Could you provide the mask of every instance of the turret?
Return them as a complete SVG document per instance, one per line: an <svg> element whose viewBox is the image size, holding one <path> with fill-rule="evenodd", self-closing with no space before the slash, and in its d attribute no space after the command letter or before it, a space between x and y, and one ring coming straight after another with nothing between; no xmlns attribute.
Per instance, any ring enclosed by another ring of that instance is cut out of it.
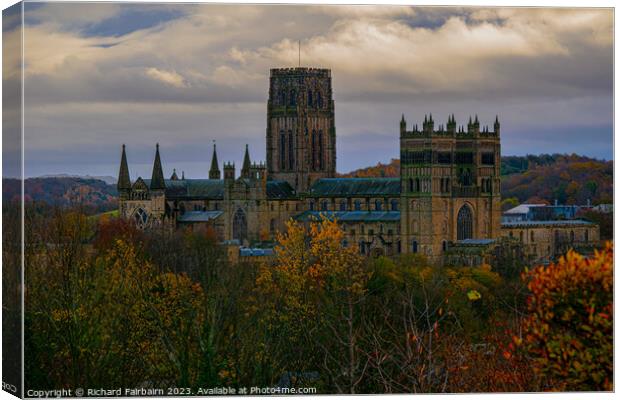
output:
<svg viewBox="0 0 620 400"><path fill-rule="evenodd" d="M266 181L266 167L264 163L252 163L250 167L250 180Z"/></svg>
<svg viewBox="0 0 620 400"><path fill-rule="evenodd" d="M494 125L494 132L498 137L500 134L500 125L497 114L496 117Z"/></svg>
<svg viewBox="0 0 620 400"><path fill-rule="evenodd" d="M178 180L178 177L176 173L176 169L173 169L173 173L170 178L170 180Z"/></svg>
<svg viewBox="0 0 620 400"><path fill-rule="evenodd" d="M245 178L249 178L250 176L250 168L251 164L250 159L248 145L246 144L244 159L241 172L241 177Z"/></svg>
<svg viewBox="0 0 620 400"><path fill-rule="evenodd" d="M163 172L161 162L159 151L159 144L156 144L156 153L154 163L150 185L150 190L165 190L165 184Z"/></svg>
<svg viewBox="0 0 620 400"><path fill-rule="evenodd" d="M406 122L404 116L404 114L403 113L401 118L400 125L400 131L401 137L406 131Z"/></svg>
<svg viewBox="0 0 620 400"><path fill-rule="evenodd" d="M454 114L453 114L449 116L448 122L446 126L447 126L447 132L453 135L456 133L456 124Z"/></svg>
<svg viewBox="0 0 620 400"><path fill-rule="evenodd" d="M217 156L216 149L216 145L214 141L213 146L213 152L209 174L209 179L214 179L219 180L221 177L220 171L219 169Z"/></svg>
<svg viewBox="0 0 620 400"><path fill-rule="evenodd" d="M125 144L123 144L122 147L121 163L120 166L118 179L117 183L117 187L119 194L121 198L126 198L129 194L130 189L131 191L131 184L126 155L125 148Z"/></svg>
<svg viewBox="0 0 620 400"><path fill-rule="evenodd" d="M473 128L474 134L478 134L480 131L480 125L477 114L476 113L475 118L473 125Z"/></svg>
<svg viewBox="0 0 620 400"><path fill-rule="evenodd" d="M234 181L235 177L235 167L234 163L226 162L223 167L224 173L224 180L227 181Z"/></svg>

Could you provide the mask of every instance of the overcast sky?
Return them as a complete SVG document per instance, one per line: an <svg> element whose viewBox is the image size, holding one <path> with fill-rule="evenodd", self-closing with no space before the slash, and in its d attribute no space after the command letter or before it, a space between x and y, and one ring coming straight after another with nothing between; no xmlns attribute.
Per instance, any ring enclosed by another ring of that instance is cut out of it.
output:
<svg viewBox="0 0 620 400"><path fill-rule="evenodd" d="M156 141L160 143L165 176L169 176L174 168L192 178L207 178L213 139L218 142L219 160L241 162L245 143L249 143L252 160L264 160L269 68L298 66L298 44L301 40L301 64L332 69L336 114L338 169L339 173L399 157L398 126L403 112L409 124L420 123L431 112L437 124L446 122L449 114L454 113L458 124L466 124L470 115L478 114L482 124L491 126L497 113L502 124L502 154L507 155L571 152L607 159L613 158L612 64L613 16L611 9L550 9L293 6L96 4L26 3L25 58L25 131L27 176L62 173L117 176L121 143L126 143L132 179L150 176ZM15 25L5 20L4 35L15 35Z"/></svg>

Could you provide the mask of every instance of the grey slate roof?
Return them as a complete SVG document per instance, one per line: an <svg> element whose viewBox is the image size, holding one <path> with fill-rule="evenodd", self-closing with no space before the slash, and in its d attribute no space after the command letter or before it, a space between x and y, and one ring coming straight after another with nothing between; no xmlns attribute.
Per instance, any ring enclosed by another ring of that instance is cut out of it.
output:
<svg viewBox="0 0 620 400"><path fill-rule="evenodd" d="M455 242L460 245L488 245L493 243L496 241L493 239L466 239L462 240Z"/></svg>
<svg viewBox="0 0 620 400"><path fill-rule="evenodd" d="M309 195L316 197L353 197L358 196L362 197L383 196L391 196L396 197L400 196L401 187L400 186L400 178L323 178L317 180L310 189Z"/></svg>
<svg viewBox="0 0 620 400"><path fill-rule="evenodd" d="M179 222L206 222L217 218L224 213L221 211L188 211L178 217L177 220Z"/></svg>
<svg viewBox="0 0 620 400"><path fill-rule="evenodd" d="M274 254L274 253L273 249L267 248L268 249L254 248L240 248L239 253L240 256L270 256Z"/></svg>
<svg viewBox="0 0 620 400"><path fill-rule="evenodd" d="M400 221L400 211L306 211L294 217L295 220L302 221L317 221L325 218L332 219L336 219L340 222L396 222Z"/></svg>
<svg viewBox="0 0 620 400"><path fill-rule="evenodd" d="M553 226L569 226L592 225L596 225L588 221L582 220L533 220L535 221L530 220L526 221L502 222L501 225L502 228L508 228L517 227L521 226L526 227Z"/></svg>

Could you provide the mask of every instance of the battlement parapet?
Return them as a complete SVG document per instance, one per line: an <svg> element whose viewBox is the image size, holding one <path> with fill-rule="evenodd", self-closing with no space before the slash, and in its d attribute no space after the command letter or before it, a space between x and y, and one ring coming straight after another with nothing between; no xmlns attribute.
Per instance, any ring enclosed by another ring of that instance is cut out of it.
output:
<svg viewBox="0 0 620 400"><path fill-rule="evenodd" d="M275 68L270 70L270 77L279 77L302 76L306 76L310 75L327 78L331 77L331 69L319 68L297 67L289 67L287 68Z"/></svg>

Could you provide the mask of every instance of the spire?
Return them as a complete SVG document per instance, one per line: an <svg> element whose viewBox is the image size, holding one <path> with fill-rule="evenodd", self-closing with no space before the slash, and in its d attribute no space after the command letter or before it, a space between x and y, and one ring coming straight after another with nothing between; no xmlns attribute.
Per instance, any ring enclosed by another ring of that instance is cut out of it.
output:
<svg viewBox="0 0 620 400"><path fill-rule="evenodd" d="M178 180L178 177L176 173L176 169L173 169L173 174L171 176L170 180Z"/></svg>
<svg viewBox="0 0 620 400"><path fill-rule="evenodd" d="M241 174L244 177L249 177L249 173L251 164L250 159L249 153L248 144L246 144L244 159L242 167Z"/></svg>
<svg viewBox="0 0 620 400"><path fill-rule="evenodd" d="M161 162L159 151L159 145L157 142L156 147L156 153L154 163L150 185L150 190L161 190L165 189L165 184L163 172Z"/></svg>
<svg viewBox="0 0 620 400"><path fill-rule="evenodd" d="M475 122L475 124L479 124L478 117L476 113L475 118L474 124Z"/></svg>
<svg viewBox="0 0 620 400"><path fill-rule="evenodd" d="M118 179L117 186L117 190L131 190L131 185L130 178L127 161L125 149L125 143L122 146L122 152L121 161Z"/></svg>
<svg viewBox="0 0 620 400"><path fill-rule="evenodd" d="M182 178L180 179L185 180L184 170L183 172L182 170Z"/></svg>
<svg viewBox="0 0 620 400"><path fill-rule="evenodd" d="M209 179L220 179L220 172L218 164L218 163L215 140L213 143L213 152L209 174Z"/></svg>

